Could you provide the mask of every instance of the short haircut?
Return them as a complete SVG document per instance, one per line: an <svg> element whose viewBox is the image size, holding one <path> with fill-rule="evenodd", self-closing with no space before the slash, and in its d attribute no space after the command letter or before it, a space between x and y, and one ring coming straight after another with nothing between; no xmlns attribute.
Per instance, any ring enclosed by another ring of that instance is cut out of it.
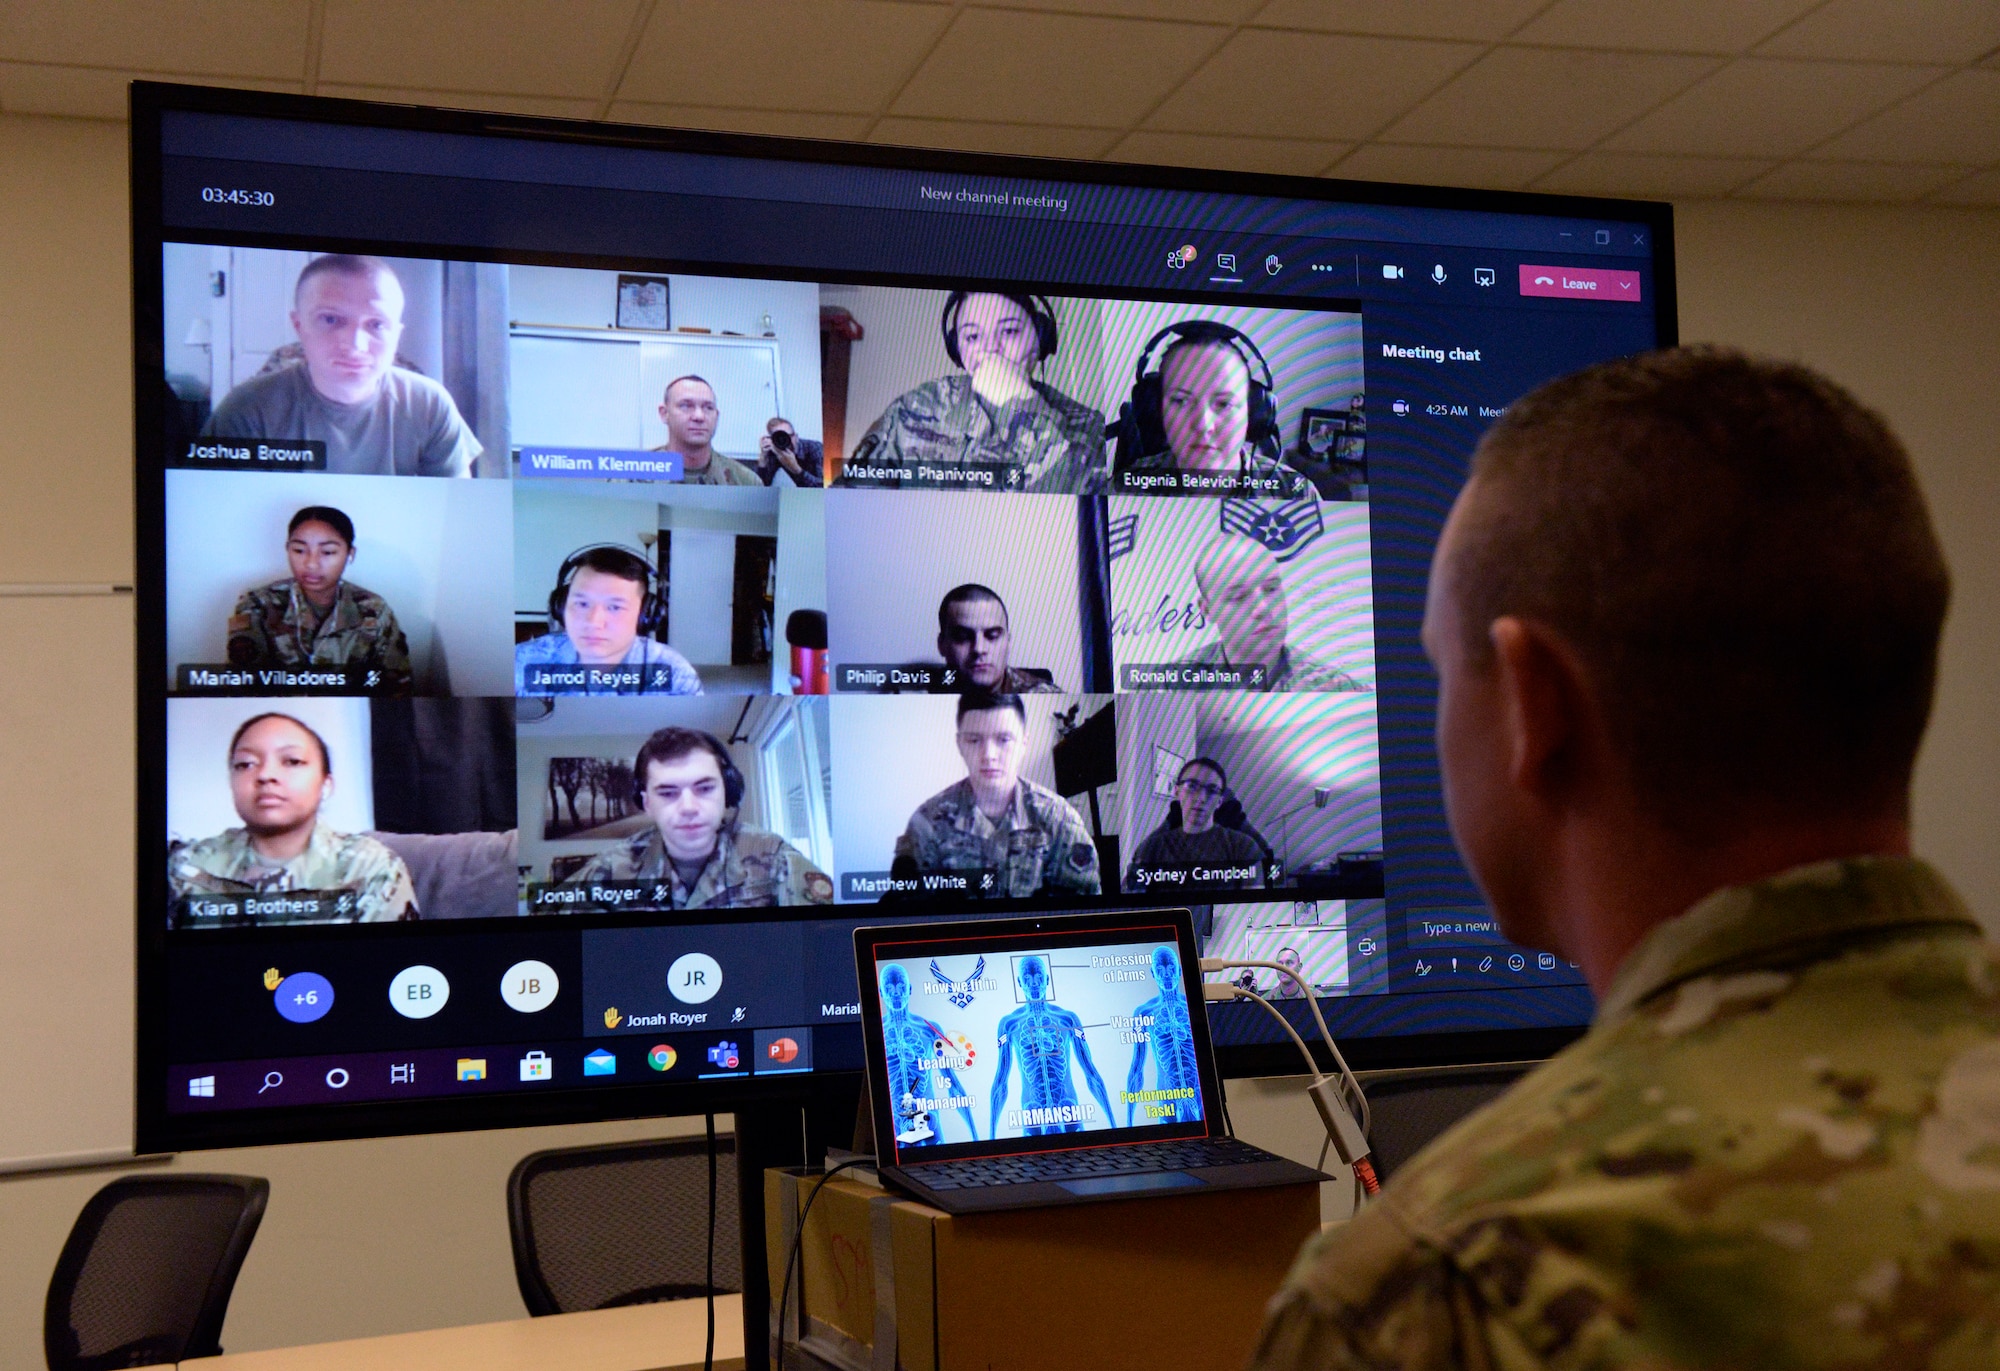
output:
<svg viewBox="0 0 2000 1371"><path fill-rule="evenodd" d="M959 695L956 711L956 720L960 724L968 713L1001 710L1012 710L1025 727L1026 721L1025 706L1019 694L998 692L975 688Z"/></svg>
<svg viewBox="0 0 2000 1371"><path fill-rule="evenodd" d="M312 505L300 509L292 516L287 529L288 537L297 531L301 525L310 522L324 523L333 529L351 549L355 544L355 531L351 519L341 510L328 506Z"/></svg>
<svg viewBox="0 0 2000 1371"><path fill-rule="evenodd" d="M1199 595L1205 598L1209 593L1209 577L1223 568L1224 563L1259 560L1273 570L1279 569L1275 556L1266 544L1246 534L1232 532L1222 534L1209 541L1196 556L1194 574Z"/></svg>
<svg viewBox="0 0 2000 1371"><path fill-rule="evenodd" d="M780 424L788 430L796 433L796 426L788 419L782 416L774 416L767 420L765 427L767 434L775 432Z"/></svg>
<svg viewBox="0 0 2000 1371"><path fill-rule="evenodd" d="M634 763L634 785L643 794L650 782L649 769L654 762L670 764L696 752L706 752L716 760L719 773L725 776L735 763L719 739L704 731L669 725L652 733L641 746Z"/></svg>
<svg viewBox="0 0 2000 1371"><path fill-rule="evenodd" d="M1907 453L1882 419L1838 386L1805 367L1712 347L1688 347L1612 361L1548 383L1513 404L1479 443L1445 578L1464 621L1464 645L1476 666L1491 662L1490 624L1506 614L1545 623L1574 648L1595 680L1617 746L1652 816L1682 836L1704 840L1744 816L1772 812L1809 816L1876 813L1883 804L1903 806L1933 696L1938 644L1951 586Z"/></svg>
<svg viewBox="0 0 2000 1371"><path fill-rule="evenodd" d="M322 275L342 275L372 279L379 274L386 274L400 286L400 280L387 262L376 256L336 253L315 257L302 268L295 284L294 305L302 298L304 288L309 281Z"/></svg>
<svg viewBox="0 0 2000 1371"><path fill-rule="evenodd" d="M1198 766L1206 768L1214 773L1225 790L1228 784L1225 770L1219 763L1205 756L1196 756L1183 763L1176 775L1176 785L1186 780L1190 769Z"/></svg>
<svg viewBox="0 0 2000 1371"><path fill-rule="evenodd" d="M650 589L654 574L652 568L642 557L625 549L608 546L600 546L587 549L571 558L572 568L563 587L565 593L577 574L586 569L637 583L644 589Z"/></svg>
<svg viewBox="0 0 2000 1371"><path fill-rule="evenodd" d="M674 387L685 382L694 382L699 383L710 390L712 398L715 394L714 386L700 375L691 373L675 377L667 383L662 392L662 404L667 403Z"/></svg>
<svg viewBox="0 0 2000 1371"><path fill-rule="evenodd" d="M294 716L281 712L269 711L247 718L232 734L227 754L232 757L245 733L259 723L275 719L281 719L293 724L307 734L318 748L324 774L328 776L332 774L329 749L324 739L315 730Z"/></svg>
<svg viewBox="0 0 2000 1371"><path fill-rule="evenodd" d="M944 596L938 607L939 633L948 633L952 627L948 613L954 605L963 603L990 602L1000 605L1004 619L1008 616L1005 603L995 591L983 585L975 583L966 583L955 587Z"/></svg>

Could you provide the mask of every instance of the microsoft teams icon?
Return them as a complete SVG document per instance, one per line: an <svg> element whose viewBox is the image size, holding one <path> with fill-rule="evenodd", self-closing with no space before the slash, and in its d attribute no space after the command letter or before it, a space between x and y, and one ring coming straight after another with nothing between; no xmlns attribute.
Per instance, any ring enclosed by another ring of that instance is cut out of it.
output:
<svg viewBox="0 0 2000 1371"><path fill-rule="evenodd" d="M735 1070L739 1068L741 1060L737 1043L729 1040L723 1040L707 1049L707 1059L711 1064L726 1070Z"/></svg>

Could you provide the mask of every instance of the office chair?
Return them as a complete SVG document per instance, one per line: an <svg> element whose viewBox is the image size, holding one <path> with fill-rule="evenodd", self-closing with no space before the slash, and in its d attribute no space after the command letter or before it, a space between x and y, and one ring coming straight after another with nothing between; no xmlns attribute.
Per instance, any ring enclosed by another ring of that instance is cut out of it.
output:
<svg viewBox="0 0 2000 1371"><path fill-rule="evenodd" d="M94 1195L82 1210L56 1263L45 1306L44 1341L49 1371L105 1371L221 1354L219 1341L233 1287L266 1208L270 1184L263 1178L227 1175L179 1174L115 1179Z"/></svg>
<svg viewBox="0 0 2000 1371"><path fill-rule="evenodd" d="M705 1140L698 1138L654 1140L538 1152L521 1159L508 1180L508 1209L517 1279L526 1308L536 1316L705 1296L708 1182ZM738 1198L733 1135L718 1134L714 1272L716 1293L740 1291L742 1286Z"/></svg>
<svg viewBox="0 0 2000 1371"><path fill-rule="evenodd" d="M1373 1163L1383 1181L1458 1120L1497 1098L1532 1067L1520 1064L1428 1070L1406 1074L1397 1072L1367 1073L1364 1082L1372 1114L1371 1140Z"/></svg>

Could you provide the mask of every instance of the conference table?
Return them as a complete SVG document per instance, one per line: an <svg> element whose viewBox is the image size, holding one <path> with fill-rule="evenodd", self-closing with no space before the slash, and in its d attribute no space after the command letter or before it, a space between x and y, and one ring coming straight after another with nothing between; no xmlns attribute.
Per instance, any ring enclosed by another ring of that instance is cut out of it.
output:
<svg viewBox="0 0 2000 1371"><path fill-rule="evenodd" d="M406 1371L409 1367L434 1371L701 1371L706 1331L705 1301L694 1299L439 1329L202 1358L178 1363L182 1371ZM744 1362L741 1296L728 1294L715 1299L715 1366L718 1371L741 1371Z"/></svg>

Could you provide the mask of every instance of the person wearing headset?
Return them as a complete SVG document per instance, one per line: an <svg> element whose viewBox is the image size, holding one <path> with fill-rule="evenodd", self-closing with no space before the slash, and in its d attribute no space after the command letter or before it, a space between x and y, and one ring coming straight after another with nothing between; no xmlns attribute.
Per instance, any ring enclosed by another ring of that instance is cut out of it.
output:
<svg viewBox="0 0 2000 1371"><path fill-rule="evenodd" d="M1310 490L1303 476L1277 460L1280 441L1273 373L1255 342L1239 330L1216 321L1188 319L1156 332L1141 351L1132 394L1109 433L1116 441L1111 486L1121 493L1179 493L1295 497ZM1156 478L1169 473L1178 479L1168 482Z"/></svg>
<svg viewBox="0 0 2000 1371"><path fill-rule="evenodd" d="M563 561L547 608L552 631L517 645L515 652L515 695L547 695L559 692L531 686L527 675L529 666L575 666L643 665L645 669L636 688L593 688L559 693L622 694L702 694L703 685L695 669L678 651L650 636L663 617L664 593L650 564L639 553L609 543L584 547Z"/></svg>
<svg viewBox="0 0 2000 1371"><path fill-rule="evenodd" d="M238 667L285 667L315 665L345 665L373 669L381 675L377 683L385 693L407 692L412 675L407 640L390 607L383 598L344 579L355 556L355 528L347 514L330 506L306 506L291 516L286 543L289 577L247 590L239 599L227 625L227 661Z"/></svg>
<svg viewBox="0 0 2000 1371"><path fill-rule="evenodd" d="M918 385L891 403L855 446L840 483L865 486L895 485L904 476L919 476L928 487L947 483L952 477L926 478L922 469L949 470L965 475L964 489L1066 494L1097 492L1103 488L1103 415L1036 377L1038 367L1056 355L1060 336L1052 309L1044 297L1016 293L960 290L949 295L941 319L944 350L958 371ZM965 468L993 468L979 480Z"/></svg>
<svg viewBox="0 0 2000 1371"><path fill-rule="evenodd" d="M173 925L197 928L226 916L232 924L245 921L235 905L222 906L214 915L204 909L200 896L232 894L274 895L289 892L337 893L348 898L344 910L339 899L319 902L317 911L254 916L257 923L377 922L416 919L419 913L410 874L402 859L372 836L336 832L319 822L319 810L335 791L330 752L321 735L286 713L258 713L238 727L229 744L228 759L232 800L243 825L199 841L174 843L169 849L168 876Z"/></svg>
<svg viewBox="0 0 2000 1371"><path fill-rule="evenodd" d="M648 902L642 907L696 910L832 903L834 887L829 876L781 836L739 823L745 780L721 741L707 732L668 726L653 733L640 748L633 769L637 797L652 826L596 856L566 879L567 885L597 881L658 881L671 890L668 899Z"/></svg>

